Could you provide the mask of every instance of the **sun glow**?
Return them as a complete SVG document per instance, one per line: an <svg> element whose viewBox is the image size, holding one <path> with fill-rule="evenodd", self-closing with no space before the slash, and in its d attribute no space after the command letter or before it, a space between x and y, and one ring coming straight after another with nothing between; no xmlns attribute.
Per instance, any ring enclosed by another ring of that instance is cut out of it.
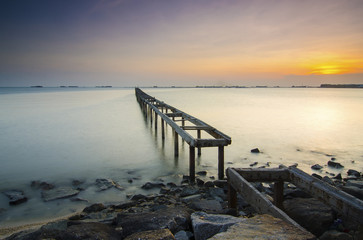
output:
<svg viewBox="0 0 363 240"><path fill-rule="evenodd" d="M314 74L339 74L344 72L344 69L336 65L324 65L313 68L313 69L311 73Z"/></svg>

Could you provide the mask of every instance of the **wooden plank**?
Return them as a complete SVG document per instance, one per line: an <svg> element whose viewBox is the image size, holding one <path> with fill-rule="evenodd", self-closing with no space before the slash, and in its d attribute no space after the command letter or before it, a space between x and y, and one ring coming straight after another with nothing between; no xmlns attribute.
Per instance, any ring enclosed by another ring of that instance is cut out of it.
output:
<svg viewBox="0 0 363 240"><path fill-rule="evenodd" d="M272 168L274 169L268 169L260 168L262 169L244 168L235 168L235 171L239 173L245 179L250 182L256 182L254 181L263 182L272 182L285 181L289 181L290 179L290 175L288 169L284 168L280 169Z"/></svg>
<svg viewBox="0 0 363 240"><path fill-rule="evenodd" d="M344 192L339 190L332 186L318 179L313 177L298 169L294 167L288 168L290 175L290 180L293 184L302 189L306 191L312 195L330 206L335 210L348 218L353 219L358 223L363 224L363 201L360 200Z"/></svg>
<svg viewBox="0 0 363 240"><path fill-rule="evenodd" d="M195 146L198 147L210 147L223 146L227 146L228 144L228 142L224 139L195 139Z"/></svg>
<svg viewBox="0 0 363 240"><path fill-rule="evenodd" d="M211 130L214 129L209 126L181 126L182 129L187 130ZM198 138L200 138L199 136Z"/></svg>
<svg viewBox="0 0 363 240"><path fill-rule="evenodd" d="M229 183L238 193L242 195L245 200L254 207L257 212L262 213L270 214L275 217L279 218L295 226L304 231L307 231L298 224L285 213L281 210L275 206L263 195L256 189L245 179L236 171L232 168L228 168L227 170L228 179Z"/></svg>

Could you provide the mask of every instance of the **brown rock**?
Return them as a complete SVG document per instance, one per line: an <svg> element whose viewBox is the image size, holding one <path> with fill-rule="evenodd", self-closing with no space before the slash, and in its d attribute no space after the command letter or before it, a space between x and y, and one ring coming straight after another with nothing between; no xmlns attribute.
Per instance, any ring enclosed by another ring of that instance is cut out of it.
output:
<svg viewBox="0 0 363 240"><path fill-rule="evenodd" d="M135 233L125 238L125 240L175 240L175 238L169 229L162 229L158 230L153 230Z"/></svg>

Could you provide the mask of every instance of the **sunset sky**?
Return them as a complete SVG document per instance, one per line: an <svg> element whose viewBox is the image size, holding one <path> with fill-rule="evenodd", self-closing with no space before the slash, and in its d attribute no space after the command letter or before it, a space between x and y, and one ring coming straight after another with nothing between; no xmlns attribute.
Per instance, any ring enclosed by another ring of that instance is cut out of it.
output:
<svg viewBox="0 0 363 240"><path fill-rule="evenodd" d="M250 86L261 85L275 86L308 85L318 86L323 83L363 83L363 0L357 0L164 0L76 0L72 1L50 0L1 0L0 5L0 86L27 86L36 85L51 86L70 85L89 86L102 85L125 86L150 86L241 85Z"/></svg>

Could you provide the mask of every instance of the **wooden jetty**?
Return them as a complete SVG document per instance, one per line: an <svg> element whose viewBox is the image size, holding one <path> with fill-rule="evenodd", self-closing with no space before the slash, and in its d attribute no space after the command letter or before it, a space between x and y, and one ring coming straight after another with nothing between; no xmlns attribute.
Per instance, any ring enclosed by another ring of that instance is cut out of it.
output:
<svg viewBox="0 0 363 240"><path fill-rule="evenodd" d="M229 194L229 205L232 209L237 207L237 193L241 194L259 213L267 213L284 220L296 226L298 226L286 213L282 211L283 207L283 190L284 182L290 182L331 207L343 216L363 226L363 201L356 198L304 172L295 167L283 167L281 168L261 169L239 168L227 168L226 173L228 178ZM273 204L253 186L250 182L274 182L274 191Z"/></svg>
<svg viewBox="0 0 363 240"><path fill-rule="evenodd" d="M151 124L154 119L155 129L158 127L158 115L161 119L161 125L162 139L165 139L165 126L169 125L173 129L174 135L174 154L177 158L179 154L179 136L186 142L189 144L189 171L190 179L193 183L195 180L195 147L198 151L198 155L201 155L201 148L206 147L218 147L218 179L224 179L224 147L231 144L231 138L213 127L198 119L147 94L138 88L135 88L136 97L145 116L150 118ZM202 138L202 132L208 133L208 136L212 136L214 138ZM193 137L188 131L197 131L197 138Z"/></svg>

